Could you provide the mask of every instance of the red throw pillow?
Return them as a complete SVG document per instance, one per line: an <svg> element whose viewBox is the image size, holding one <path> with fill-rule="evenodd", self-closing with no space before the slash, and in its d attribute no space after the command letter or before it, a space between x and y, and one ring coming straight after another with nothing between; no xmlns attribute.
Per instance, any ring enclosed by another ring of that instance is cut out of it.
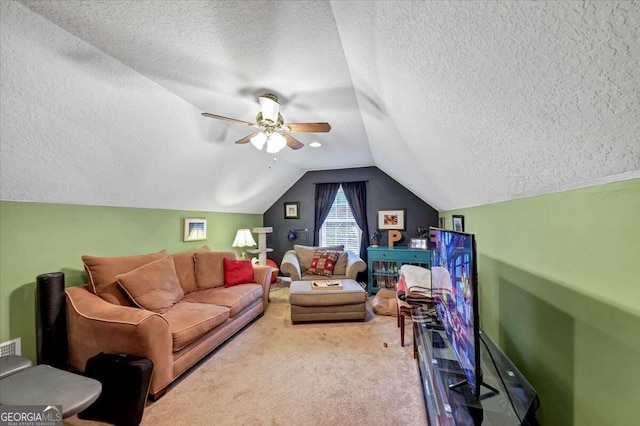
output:
<svg viewBox="0 0 640 426"><path fill-rule="evenodd" d="M223 259L224 273L224 282L225 288L239 284L248 283L252 283L255 281L253 267L250 260L234 260L226 258Z"/></svg>
<svg viewBox="0 0 640 426"><path fill-rule="evenodd" d="M333 276L333 271L336 262L341 252L333 251L315 251L311 264L306 273L317 275L321 275L329 277Z"/></svg>

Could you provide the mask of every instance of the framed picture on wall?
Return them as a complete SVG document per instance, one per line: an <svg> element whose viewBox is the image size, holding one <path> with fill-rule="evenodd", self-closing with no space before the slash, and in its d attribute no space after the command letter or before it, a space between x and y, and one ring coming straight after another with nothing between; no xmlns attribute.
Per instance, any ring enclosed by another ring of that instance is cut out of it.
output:
<svg viewBox="0 0 640 426"><path fill-rule="evenodd" d="M456 231L460 232L464 232L464 216L462 215L454 215L452 216L453 226L453 230Z"/></svg>
<svg viewBox="0 0 640 426"><path fill-rule="evenodd" d="M184 225L183 242L192 241L207 240L207 220L203 218L184 218Z"/></svg>
<svg viewBox="0 0 640 426"><path fill-rule="evenodd" d="M299 219L300 217L300 211L299 213L300 203L298 202L285 202L284 205L284 219Z"/></svg>
<svg viewBox="0 0 640 426"><path fill-rule="evenodd" d="M439 223L438 227L441 229L445 229L446 225L446 221L445 217L440 217L439 219Z"/></svg>
<svg viewBox="0 0 640 426"><path fill-rule="evenodd" d="M428 241L428 239L418 238L419 239L413 238L411 238L410 241L409 247L412 248L421 249L425 249L425 250L429 248Z"/></svg>
<svg viewBox="0 0 640 426"><path fill-rule="evenodd" d="M405 230L405 209L399 209L395 210L378 210L378 229L385 230Z"/></svg>

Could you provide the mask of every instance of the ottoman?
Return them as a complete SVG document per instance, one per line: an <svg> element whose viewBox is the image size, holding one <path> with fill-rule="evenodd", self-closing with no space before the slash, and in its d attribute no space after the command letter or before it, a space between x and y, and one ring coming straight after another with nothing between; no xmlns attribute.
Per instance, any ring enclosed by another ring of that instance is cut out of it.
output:
<svg viewBox="0 0 640 426"><path fill-rule="evenodd" d="M311 281L295 281L291 283L290 288L291 321L295 323L299 322L337 320L364 320L366 316L366 305L367 295L364 289L355 280L347 279L341 279L344 289L336 290L315 290L311 288Z"/></svg>

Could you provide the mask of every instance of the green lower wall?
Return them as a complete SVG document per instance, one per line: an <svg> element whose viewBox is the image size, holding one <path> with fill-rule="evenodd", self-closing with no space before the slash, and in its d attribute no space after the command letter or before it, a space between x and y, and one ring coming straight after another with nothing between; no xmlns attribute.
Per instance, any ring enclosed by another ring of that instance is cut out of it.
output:
<svg viewBox="0 0 640 426"><path fill-rule="evenodd" d="M450 228L452 214L464 214L465 231L476 234L478 257L481 325L500 345L538 391L541 401L538 417L542 425L620 425L637 424L640 403L640 179L622 182L441 213Z"/></svg>
<svg viewBox="0 0 640 426"><path fill-rule="evenodd" d="M237 229L262 226L262 215L109 207L74 205L11 202L1 201L0 206L0 341L22 337L22 354L35 361L36 346L35 339L35 280L37 275L49 272L64 271L67 286L77 285L85 282L86 278L81 259L82 254L105 256L129 255L152 252L164 249L171 253L201 246L205 244L216 250L230 250ZM204 241L182 242L183 217L207 218L208 239Z"/></svg>

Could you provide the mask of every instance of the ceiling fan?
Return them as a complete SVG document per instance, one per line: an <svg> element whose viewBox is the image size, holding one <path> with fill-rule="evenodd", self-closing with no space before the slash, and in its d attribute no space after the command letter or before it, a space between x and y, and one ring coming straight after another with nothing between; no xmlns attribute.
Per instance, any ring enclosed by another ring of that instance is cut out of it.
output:
<svg viewBox="0 0 640 426"><path fill-rule="evenodd" d="M253 146L260 150L266 145L266 152L271 153L277 153L287 145L294 150L304 147L304 144L292 136L290 132L329 132L331 128L330 124L326 122L310 123L284 123L283 117L279 112L279 105L277 96L267 93L258 97L262 111L257 114L255 123L204 112L202 114L203 116L232 122L242 124L260 130L249 135L235 142L237 144L243 144L251 142Z"/></svg>

